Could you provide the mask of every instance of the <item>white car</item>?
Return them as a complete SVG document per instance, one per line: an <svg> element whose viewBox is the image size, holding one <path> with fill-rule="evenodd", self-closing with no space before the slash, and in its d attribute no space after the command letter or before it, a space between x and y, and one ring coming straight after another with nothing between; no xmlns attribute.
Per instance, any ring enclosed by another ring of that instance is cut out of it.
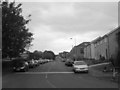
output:
<svg viewBox="0 0 120 90"><path fill-rule="evenodd" d="M39 64L38 60L34 60L35 66L38 66Z"/></svg>
<svg viewBox="0 0 120 90"><path fill-rule="evenodd" d="M89 69L88 71L88 65L83 61L74 61L73 67L73 71L76 72L84 72L88 73Z"/></svg>

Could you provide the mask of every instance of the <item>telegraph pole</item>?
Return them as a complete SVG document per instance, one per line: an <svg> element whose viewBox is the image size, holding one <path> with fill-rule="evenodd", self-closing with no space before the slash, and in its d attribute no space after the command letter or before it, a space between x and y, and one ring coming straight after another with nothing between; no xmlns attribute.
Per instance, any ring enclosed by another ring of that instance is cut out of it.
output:
<svg viewBox="0 0 120 90"><path fill-rule="evenodd" d="M72 44L72 48L73 50L73 46L75 50L74 56L76 61L77 59L77 53L76 42L76 36L74 39L74 46ZM73 38L69 38L72 39L73 41Z"/></svg>

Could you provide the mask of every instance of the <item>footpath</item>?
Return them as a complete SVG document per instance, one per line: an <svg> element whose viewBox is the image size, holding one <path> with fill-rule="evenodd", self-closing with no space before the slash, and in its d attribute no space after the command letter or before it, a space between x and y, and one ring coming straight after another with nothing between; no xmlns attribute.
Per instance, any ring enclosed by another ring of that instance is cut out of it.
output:
<svg viewBox="0 0 120 90"><path fill-rule="evenodd" d="M113 75L112 71L104 72L103 73L104 67L109 65L109 63L102 63L100 64L90 65L89 67L90 71L90 75L91 75L99 79L105 80L113 82L118 83L119 80L120 82L120 80L117 79L120 79L120 78L116 77L117 78L113 79ZM120 77L120 76L119 75L119 77Z"/></svg>

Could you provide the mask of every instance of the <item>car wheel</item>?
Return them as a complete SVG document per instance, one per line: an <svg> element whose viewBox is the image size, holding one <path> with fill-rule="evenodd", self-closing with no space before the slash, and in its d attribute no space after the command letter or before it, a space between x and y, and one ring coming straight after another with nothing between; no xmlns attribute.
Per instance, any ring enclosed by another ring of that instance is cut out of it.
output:
<svg viewBox="0 0 120 90"><path fill-rule="evenodd" d="M75 70L74 73L77 73Z"/></svg>
<svg viewBox="0 0 120 90"><path fill-rule="evenodd" d="M74 73L78 73L74 70L73 69Z"/></svg>

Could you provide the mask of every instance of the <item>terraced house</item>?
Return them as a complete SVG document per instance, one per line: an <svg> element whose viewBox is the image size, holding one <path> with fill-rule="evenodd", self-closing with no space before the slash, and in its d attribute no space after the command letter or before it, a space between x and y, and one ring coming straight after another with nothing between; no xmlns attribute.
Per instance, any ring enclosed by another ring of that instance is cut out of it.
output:
<svg viewBox="0 0 120 90"><path fill-rule="evenodd" d="M117 35L120 31L120 27L116 28L116 29L112 31L107 34L108 36L108 50L109 54L108 52L109 56L107 57L115 59L117 58L118 48L119 47L118 44L118 36Z"/></svg>
<svg viewBox="0 0 120 90"><path fill-rule="evenodd" d="M118 28L117 28L112 31L108 33L101 37L96 38L95 40L91 41L89 45L87 45L84 49L84 58L91 59L99 60L103 59L101 60L110 59L111 58L116 59L118 50L118 44L117 37L117 33L120 32L120 29Z"/></svg>
<svg viewBox="0 0 120 90"><path fill-rule="evenodd" d="M71 58L76 59L77 60L85 58L84 57L84 48L91 42L84 42L72 48L72 51L71 49L70 54Z"/></svg>

